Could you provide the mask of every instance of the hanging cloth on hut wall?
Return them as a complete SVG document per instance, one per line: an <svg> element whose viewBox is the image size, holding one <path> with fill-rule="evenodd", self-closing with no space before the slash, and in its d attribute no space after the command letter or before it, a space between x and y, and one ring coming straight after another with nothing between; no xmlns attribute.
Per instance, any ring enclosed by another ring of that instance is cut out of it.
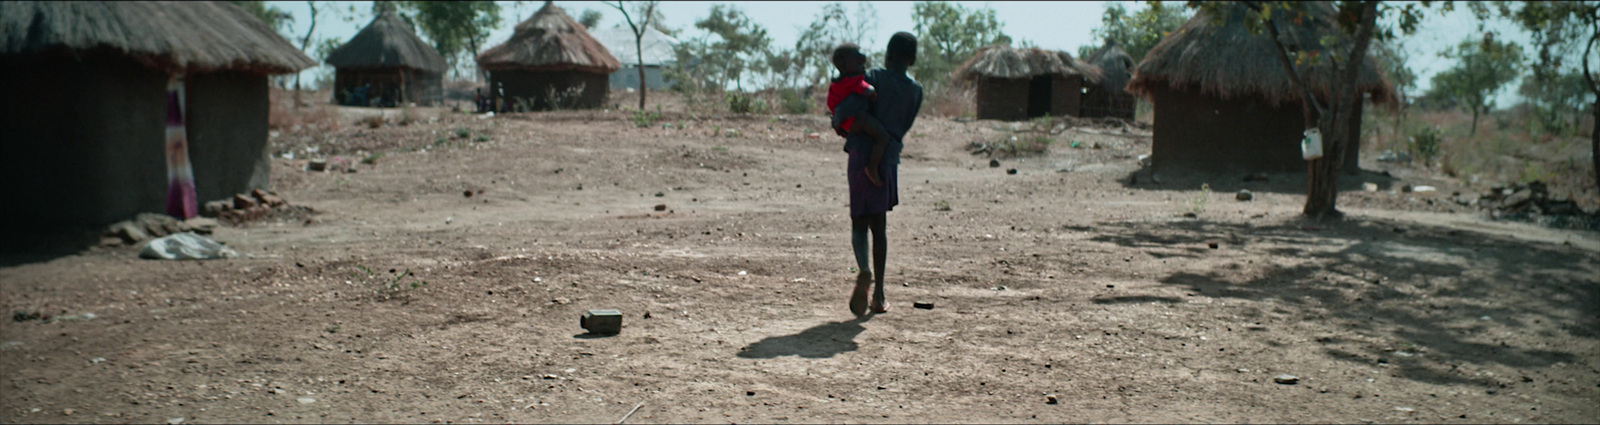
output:
<svg viewBox="0 0 1600 425"><path fill-rule="evenodd" d="M179 219L187 219L197 216L198 206L192 167L187 153L188 145L184 109L185 102L184 77L180 74L170 77L167 89L167 100L166 141L165 148L169 185L167 197L166 213Z"/></svg>

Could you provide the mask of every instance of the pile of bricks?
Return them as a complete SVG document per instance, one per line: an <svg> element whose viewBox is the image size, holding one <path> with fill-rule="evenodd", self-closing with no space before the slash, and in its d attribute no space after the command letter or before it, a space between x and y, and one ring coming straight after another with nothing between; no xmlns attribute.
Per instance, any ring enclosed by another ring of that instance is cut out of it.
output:
<svg viewBox="0 0 1600 425"><path fill-rule="evenodd" d="M276 209L288 208L290 204L273 192L260 189L256 189L247 194L237 194L230 199L207 202L201 214L208 217L213 217L233 223L238 223L256 220L266 217Z"/></svg>

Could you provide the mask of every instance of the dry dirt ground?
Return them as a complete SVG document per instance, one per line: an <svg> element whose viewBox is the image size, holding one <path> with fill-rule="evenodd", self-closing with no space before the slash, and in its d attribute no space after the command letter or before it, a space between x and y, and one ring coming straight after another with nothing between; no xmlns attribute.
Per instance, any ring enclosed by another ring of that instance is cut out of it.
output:
<svg viewBox="0 0 1600 425"><path fill-rule="evenodd" d="M902 204L890 214L889 313L856 320L845 308L852 277L842 145L834 136L805 137L825 125L820 117L669 117L641 129L624 113L597 111L475 117L427 109L442 121L371 129L348 122L335 132L287 131L274 137L274 189L291 202L320 212L310 219L269 220L222 228L213 236L247 256L230 260L168 262L137 259L137 248L97 248L54 258L7 262L0 270L0 305L6 312L95 313L94 320L0 322L0 420L7 422L616 422L637 407L627 422L1595 422L1600 413L1600 236L1489 220L1427 194L1391 193L1399 181L1369 172L1346 180L1381 182L1385 190L1344 192L1345 221L1323 224L1298 219L1303 175L1245 184L1236 176L1150 179L1134 157L1149 150L1148 133L1069 129L1045 156L1003 160L999 169L964 151L970 141L1002 137L1001 123L923 119L912 132L900 171ZM581 312L602 307L624 311L626 329L618 336L589 337L576 324ZM386 155L349 173L304 172L307 157ZM1235 201L1238 187L1256 191L1253 202Z"/></svg>

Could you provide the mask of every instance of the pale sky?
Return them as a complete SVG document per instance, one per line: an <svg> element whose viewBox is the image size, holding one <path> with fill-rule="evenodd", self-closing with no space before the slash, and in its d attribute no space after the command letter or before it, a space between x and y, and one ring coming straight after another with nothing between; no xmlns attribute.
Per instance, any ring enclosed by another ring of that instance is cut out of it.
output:
<svg viewBox="0 0 1600 425"><path fill-rule="evenodd" d="M1003 25L1002 30L1016 40L1027 40L1042 48L1066 51L1075 54L1080 45L1099 45L1090 32L1098 26L1103 12L1109 2L1082 1L1035 2L1029 1L954 1L967 9L992 8ZM669 1L661 4L667 27L681 29L680 38L697 37L705 32L693 28L694 21L705 17L714 3L734 4L755 22L766 28L774 47L792 48L802 27L813 21L824 5L832 2L812 1L747 2ZM1431 75L1453 66L1454 60L1438 58L1437 53L1465 39L1481 37L1476 21L1464 6L1449 14L1430 13L1413 36L1404 38L1402 46L1411 54L1410 66L1419 76L1419 93L1428 88ZM857 42L874 46L880 51L892 33L899 31L913 32L912 1L875 1L870 3L877 11L877 36ZM318 22L315 37L347 40L370 21L371 1L336 2L342 10L354 7L356 13L353 22L324 18ZM514 26L542 6L542 1L501 1L503 24L490 34L489 47L509 39ZM602 2L556 1L557 5L576 18L585 8L602 12L601 27L610 27L623 22L620 13ZM290 12L297 19L283 30L287 35L304 36L310 10L303 1L268 1L273 5ZM1519 42L1531 56L1530 36L1508 23L1495 21L1487 27L1501 34L1501 39ZM1498 106L1505 107L1518 100L1515 93L1516 82L1502 90ZM1145 2L1119 2L1131 11L1147 8ZM840 2L853 14L858 2ZM304 73L304 78L313 78L314 68Z"/></svg>

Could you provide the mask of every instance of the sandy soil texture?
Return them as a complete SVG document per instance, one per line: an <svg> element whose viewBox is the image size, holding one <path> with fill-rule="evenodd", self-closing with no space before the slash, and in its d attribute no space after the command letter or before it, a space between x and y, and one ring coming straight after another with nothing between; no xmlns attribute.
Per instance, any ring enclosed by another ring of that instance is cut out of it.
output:
<svg viewBox="0 0 1600 425"><path fill-rule="evenodd" d="M909 138L900 173L902 203L889 216L888 313L855 319L845 307L855 264L850 253L842 146L820 117L708 117L672 114L642 129L625 113L588 111L478 117L429 111L442 119L376 128L346 124L334 133L285 132L274 137L274 189L292 203L319 211L309 219L279 219L221 228L212 236L247 256L215 261L163 262L137 259L137 248L95 248L76 254L0 265L0 307L81 320L0 322L0 422L1592 422L1600 418L1600 235L1485 220L1478 212L1442 200L1454 190L1443 183L1409 181L1372 172L1346 178L1355 189L1340 197L1348 218L1340 223L1304 222L1299 214L1304 176L1276 175L1266 182L1244 182L1240 176L1162 177L1160 184L1135 158L1149 152L1149 132L1121 128L1069 128L1040 156L1001 159L999 168L965 150L975 140L997 140L1006 123L923 119ZM586 336L577 319L587 309L619 309L626 315L620 336ZM307 158L340 155L373 160L353 173L305 172ZM1441 185L1438 193L1394 193L1400 183ZM1251 189L1254 200L1235 201L1235 190ZM1379 192L1363 192L1361 182L1382 183Z"/></svg>

